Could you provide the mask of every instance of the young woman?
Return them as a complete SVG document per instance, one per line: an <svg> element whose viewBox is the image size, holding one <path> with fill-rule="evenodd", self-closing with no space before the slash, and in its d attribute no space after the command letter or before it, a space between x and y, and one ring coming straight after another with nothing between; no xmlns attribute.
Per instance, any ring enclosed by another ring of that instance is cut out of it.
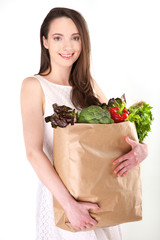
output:
<svg viewBox="0 0 160 240"><path fill-rule="evenodd" d="M52 104L56 103L59 105L66 105L79 111L80 110L93 104L96 105L107 101L107 100L95 81L92 78L90 72L90 42L86 22L80 13L71 9L63 8L54 8L47 15L42 24L40 33L41 49L41 63L39 73L33 77L29 77L23 80L21 90L21 108L23 124L24 138L26 149L27 158L34 169L40 180L39 182L37 216L37 240L43 239L44 240L63 240L101 240L106 239L117 240L122 239L119 226L93 230L82 231L97 224L97 221L90 216L89 209L98 210L98 205L86 202L78 202L71 196L54 169L53 157L53 135L50 125L45 123L44 118L49 115L53 114ZM139 144L127 138L126 140L132 147L132 151L116 160L120 165L115 170L116 175L126 175L129 170L147 156L147 146L144 144ZM70 222L75 229L80 231L74 233L55 227L52 196L54 196L64 209Z"/></svg>

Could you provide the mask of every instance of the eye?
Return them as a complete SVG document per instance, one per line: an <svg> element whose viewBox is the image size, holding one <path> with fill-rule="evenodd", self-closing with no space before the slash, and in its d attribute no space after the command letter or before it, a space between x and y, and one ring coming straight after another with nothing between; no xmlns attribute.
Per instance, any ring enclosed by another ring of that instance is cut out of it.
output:
<svg viewBox="0 0 160 240"><path fill-rule="evenodd" d="M80 37L79 36L75 36L74 35L73 40L79 41L80 39Z"/></svg>
<svg viewBox="0 0 160 240"><path fill-rule="evenodd" d="M61 39L61 37L54 37L55 42L56 41L60 41Z"/></svg>

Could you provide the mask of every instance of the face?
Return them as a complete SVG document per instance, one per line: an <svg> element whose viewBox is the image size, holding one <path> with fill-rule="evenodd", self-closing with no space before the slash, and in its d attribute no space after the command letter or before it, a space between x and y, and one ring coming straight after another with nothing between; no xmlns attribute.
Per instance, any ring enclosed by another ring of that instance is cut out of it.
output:
<svg viewBox="0 0 160 240"><path fill-rule="evenodd" d="M78 30L76 26L73 21L69 18L63 17L55 19L50 23L49 33L48 34L48 39L45 39L43 35L43 41L44 45L49 51L51 62L51 63L54 67L57 63L59 66L66 67L71 67L73 64L78 58L81 52L81 38Z"/></svg>

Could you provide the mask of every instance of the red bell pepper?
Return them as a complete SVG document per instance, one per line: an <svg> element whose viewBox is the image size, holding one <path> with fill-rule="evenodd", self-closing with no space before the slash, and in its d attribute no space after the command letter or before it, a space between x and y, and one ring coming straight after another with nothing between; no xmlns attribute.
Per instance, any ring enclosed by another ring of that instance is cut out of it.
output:
<svg viewBox="0 0 160 240"><path fill-rule="evenodd" d="M121 112L119 107L112 107L109 111L111 115L111 116L115 123L123 122L128 116L129 114L129 112L124 108Z"/></svg>

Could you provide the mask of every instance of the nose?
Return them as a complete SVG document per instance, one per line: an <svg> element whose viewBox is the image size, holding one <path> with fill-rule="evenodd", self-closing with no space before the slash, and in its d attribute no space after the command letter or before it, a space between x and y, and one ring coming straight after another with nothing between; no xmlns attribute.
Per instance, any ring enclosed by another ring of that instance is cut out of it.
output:
<svg viewBox="0 0 160 240"><path fill-rule="evenodd" d="M63 50L66 51L68 51L72 49L72 44L71 40L67 39L69 40L66 39L64 42L63 46Z"/></svg>

